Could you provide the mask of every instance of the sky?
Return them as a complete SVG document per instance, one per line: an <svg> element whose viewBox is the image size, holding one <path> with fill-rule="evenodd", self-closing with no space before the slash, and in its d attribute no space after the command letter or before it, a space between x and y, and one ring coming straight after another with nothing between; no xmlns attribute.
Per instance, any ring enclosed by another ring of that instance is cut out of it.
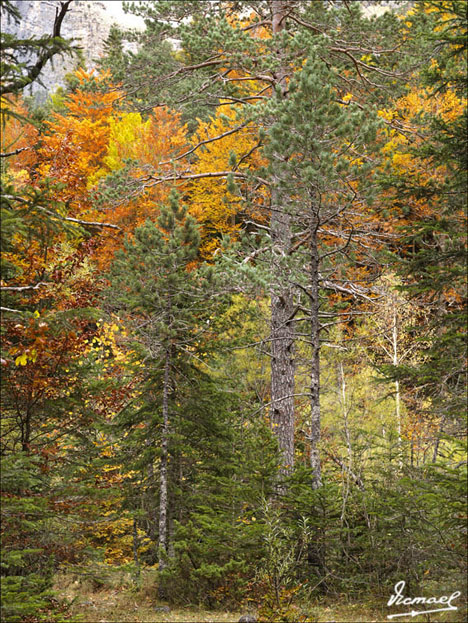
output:
<svg viewBox="0 0 468 623"><path fill-rule="evenodd" d="M130 14L124 13L121 0L102 0L106 5L109 13L119 24L123 26L127 26L132 28L139 27L144 28L144 23L141 17Z"/></svg>

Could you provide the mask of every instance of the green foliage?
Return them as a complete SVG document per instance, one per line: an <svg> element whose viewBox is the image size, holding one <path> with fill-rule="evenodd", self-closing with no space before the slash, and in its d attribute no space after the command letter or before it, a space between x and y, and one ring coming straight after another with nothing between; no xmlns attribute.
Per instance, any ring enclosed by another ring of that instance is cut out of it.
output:
<svg viewBox="0 0 468 623"><path fill-rule="evenodd" d="M177 194L174 190L170 198L170 205L162 208L156 224L149 221L135 230L133 239L125 241L124 249L118 252L110 274L111 285L107 297L109 309L116 311L122 310L130 320L135 317L137 326L142 320L146 322L142 330L135 328L138 349L142 355L154 360L160 359L166 348L173 347L177 352L177 356L191 358L189 346L199 350L198 341L203 339L205 329L201 323L209 318L209 312L204 296L212 282L213 276L211 268L207 267L202 270L191 269L190 264L196 260L200 238L195 221L178 202Z"/></svg>
<svg viewBox="0 0 468 623"><path fill-rule="evenodd" d="M169 523L171 534L165 569L161 574L160 586L167 598L176 601L200 600L210 603L235 599L245 582L244 574L256 540L248 531L238 530L245 507L257 504L261 495L270 490L275 453L275 446L263 424L239 420L239 403L231 380L225 378L212 356L213 338L211 323L217 324L225 296L211 288L217 283L215 269L210 266L195 266L200 238L194 221L178 203L177 195L172 193L169 206L163 206L157 224L149 222L136 230L134 236L117 255L110 276L111 285L106 297L108 308L119 312L133 330L135 352L147 362L139 400L121 415L118 424L126 432L122 447L127 469L133 469L137 478L128 479L127 505L135 509L142 505L145 512L136 520L146 531L152 545L142 557L148 562L153 562L155 553L158 478L155 470L163 437L163 393L165 353L170 352L170 388L169 397L170 429L168 441L169 465ZM255 455L254 445L259 438L264 439L268 460L262 465Z"/></svg>
<svg viewBox="0 0 468 623"><path fill-rule="evenodd" d="M288 522L279 509L274 507L272 503L265 500L262 509L264 554L259 562L255 583L255 591L259 598L261 603L259 615L264 621L299 621L297 606L293 605L298 601L309 595L303 590L305 584L298 582L298 571L304 566L307 553L310 549L312 534L308 521L303 517L299 518L296 525Z"/></svg>
<svg viewBox="0 0 468 623"><path fill-rule="evenodd" d="M372 145L378 125L378 121L372 109L364 110L350 101L346 107L336 103L337 75L320 59L321 49L312 49L300 72L296 73L289 84L289 98L273 99L265 105L267 113L273 114L275 121L270 130L270 140L264 151L271 162L270 167L277 184L293 198L301 194L296 200L298 204L306 202L308 195L319 195L336 197L335 192L343 205L349 198L351 185L369 172L370 167L366 162L369 149L366 145ZM353 145L353 157L343 146L347 144Z"/></svg>
<svg viewBox="0 0 468 623"><path fill-rule="evenodd" d="M207 436L207 430L201 439L195 430L195 421L186 439L191 440L192 456L187 455L187 445L180 447L180 459L185 466L183 481L178 483L176 502L180 519L175 522L173 554L168 557L168 566L160 576L160 580L169 599L177 603L202 603L210 607L223 604L232 606L248 597L255 578L255 569L264 549L262 538L264 531L261 508L263 496L273 493L274 477L277 468L276 445L265 425L240 421L239 410L231 401L229 409L222 410L223 405L219 400L211 416L210 427L213 436ZM259 443L263 450L261 458L257 450Z"/></svg>
<svg viewBox="0 0 468 623"><path fill-rule="evenodd" d="M2 459L2 478L1 535L2 548L1 571L1 607L2 621L10 623L24 620L29 616L36 616L40 619L51 621L69 619L55 607L52 583L55 564L50 531L55 528L53 519L54 515L50 508L50 501L47 496L50 485L49 479L39 472L39 461L35 458L20 454L13 454Z"/></svg>
<svg viewBox="0 0 468 623"><path fill-rule="evenodd" d="M466 66L468 45L467 40L468 25L467 21L466 3L462 0L452 0L445 6L446 14L441 14L441 6L433 0L429 0L424 7L418 7L420 14L425 9L431 8L434 20L433 29L427 28L422 34L422 38L436 46L437 64L430 64L422 70L421 75L423 81L433 87L437 92L449 89L453 89L462 96L466 94L467 78Z"/></svg>

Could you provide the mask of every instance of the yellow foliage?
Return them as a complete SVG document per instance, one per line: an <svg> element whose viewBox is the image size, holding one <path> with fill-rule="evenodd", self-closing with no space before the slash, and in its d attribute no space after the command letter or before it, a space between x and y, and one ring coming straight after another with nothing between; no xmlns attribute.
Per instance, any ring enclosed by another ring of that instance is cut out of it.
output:
<svg viewBox="0 0 468 623"><path fill-rule="evenodd" d="M441 166L428 168L421 159L409 153L408 148L411 143L414 147L423 141L422 133L428 125L431 116L437 116L446 122L450 122L458 118L466 106L466 100L460 98L452 91L432 95L425 89L419 89L413 88L408 94L398 100L394 110L382 110L378 112L379 116L390 121L397 117L404 120L405 126L412 136L392 130L387 131L388 139L382 150L390 160L394 169L401 172L418 174L420 182L428 183L432 180L439 179L446 174L446 168Z"/></svg>
<svg viewBox="0 0 468 623"><path fill-rule="evenodd" d="M151 122L149 118L145 123L139 113L127 113L118 118L113 116L109 118L109 140L107 150L107 155L103 157L102 161L103 165L95 174L88 179L88 188L92 188L99 180L110 172L120 169L124 166L124 160L129 158L138 159L139 153L139 146L148 142L149 139Z"/></svg>
<svg viewBox="0 0 468 623"><path fill-rule="evenodd" d="M145 123L142 119L140 113L127 113L118 120L114 118L110 118L110 133L108 150L108 154L103 161L110 170L116 170L122 166L122 160L126 158L138 158L138 144L146 142L148 140L151 124L149 118Z"/></svg>
<svg viewBox="0 0 468 623"><path fill-rule="evenodd" d="M117 116L113 114L109 120L109 138L106 149L100 168L89 182L88 186L95 184L112 171L116 171L125 167L125 160L130 159L136 162L130 173L131 177L137 179L152 173L169 178L174 169L172 160L187 150L186 127L181 124L179 114L163 107L153 109L146 122L139 113L130 113ZM169 188L174 184L171 180L166 185L150 185L136 198L112 206L111 220L125 231L132 231L148 218L155 220L159 214L159 206L166 201ZM101 268L106 265L115 250L115 237L111 237L101 251L99 257Z"/></svg>
<svg viewBox="0 0 468 623"><path fill-rule="evenodd" d="M190 187L190 212L202 226L202 256L210 259L220 243L220 238L223 234L235 237L240 225L238 216L243 202L241 197L228 190L228 184L225 178L207 178L197 179ZM230 162L234 156L237 164L242 159L238 171L247 169L254 163L258 167L259 157L253 150L258 140L255 130L248 126L219 139L205 144L197 151L198 159L193 168L193 173L198 174L208 173L212 171L228 171L232 169ZM223 107L223 112L218 112L215 118L208 122L200 122L199 127L192 140L193 145L212 139L234 128L241 123L236 117L236 107Z"/></svg>
<svg viewBox="0 0 468 623"><path fill-rule="evenodd" d="M33 348L34 349L29 349L25 352L15 358L15 365L18 366L26 366L29 360L33 363L36 362L38 355L37 350Z"/></svg>
<svg viewBox="0 0 468 623"><path fill-rule="evenodd" d="M28 359L26 354L24 352L22 355L18 356L15 360L15 365L18 366L25 366L27 363Z"/></svg>

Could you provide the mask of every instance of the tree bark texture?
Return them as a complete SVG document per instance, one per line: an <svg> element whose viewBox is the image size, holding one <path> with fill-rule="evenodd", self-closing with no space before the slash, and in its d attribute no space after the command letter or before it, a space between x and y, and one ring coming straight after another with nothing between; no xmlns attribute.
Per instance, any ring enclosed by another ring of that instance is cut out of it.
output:
<svg viewBox="0 0 468 623"><path fill-rule="evenodd" d="M285 285L277 289L273 289L271 297L271 421L273 431L277 438L282 459L283 472L286 476L294 464L294 425L295 413L294 402L295 380L295 341L293 316L294 312L293 293L291 287ZM274 251L279 255L283 252L290 240L290 217L281 211L275 213L271 220L271 229ZM278 261L274 261L273 269L277 272L284 269L279 256ZM278 276L278 281L284 282L286 276L282 274Z"/></svg>
<svg viewBox="0 0 468 623"><path fill-rule="evenodd" d="M286 264L282 259L287 256L291 245L291 217L288 211L287 201L278 187L277 180L274 180L271 196L271 210L270 226L273 249L273 276L276 286L272 288L271 302L271 425L278 442L281 455L282 475L286 476L290 472L294 462L294 427L295 411L294 404L295 370L294 323L293 319L294 309L292 288L287 285L287 277L284 273ZM273 36L283 30L287 3L281 0L272 0L271 4ZM277 82L282 88L286 85L285 70L281 67L277 74ZM278 56L282 51L278 50Z"/></svg>
<svg viewBox="0 0 468 623"><path fill-rule="evenodd" d="M402 432L401 411L400 407L401 403L400 394L400 384L398 378L395 381L395 410L398 438L399 463L400 469L403 465L402 458ZM395 367L399 365L400 361L398 354L398 318L396 304L393 311L392 343L392 363Z"/></svg>
<svg viewBox="0 0 468 623"><path fill-rule="evenodd" d="M314 215L311 221L310 252L310 283L309 290L311 314L310 319L310 334L312 351L311 362L310 395L311 416L310 421L310 463L313 474L312 486L315 490L322 485L320 456L318 447L320 439L321 425L320 398L320 335L319 312L319 256L317 235L318 229L318 217Z"/></svg>

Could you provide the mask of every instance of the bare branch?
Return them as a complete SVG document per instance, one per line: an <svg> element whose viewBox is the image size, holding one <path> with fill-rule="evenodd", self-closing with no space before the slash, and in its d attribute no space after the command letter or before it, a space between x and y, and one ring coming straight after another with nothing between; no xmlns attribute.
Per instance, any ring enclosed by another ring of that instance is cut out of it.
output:
<svg viewBox="0 0 468 623"><path fill-rule="evenodd" d="M18 313L20 314L25 313L20 310L0 306L0 312L3 312Z"/></svg>
<svg viewBox="0 0 468 623"><path fill-rule="evenodd" d="M153 180L153 184L148 185L152 187L161 183L182 180L191 180L207 178L217 178L226 177L230 175L244 179L247 177L245 175L238 172L232 171L221 171L219 172L211 172L196 174L177 174L162 178L158 178L154 176L149 176L149 180Z"/></svg>
<svg viewBox="0 0 468 623"><path fill-rule="evenodd" d="M246 264L247 263L256 257L263 252L268 250L269 247L263 247L261 248L256 250L250 254L242 260L242 264Z"/></svg>
<svg viewBox="0 0 468 623"><path fill-rule="evenodd" d="M18 292L22 291L35 290L41 287L42 286L48 285L48 283L44 282L38 282L38 283L32 286L33 285L25 286L0 286L0 290L5 291L14 291Z"/></svg>
<svg viewBox="0 0 468 623"><path fill-rule="evenodd" d="M159 163L159 166L167 165L186 157L193 153L197 150L202 146L210 143L215 141L223 139L223 138L239 131L247 126L249 122L246 122L221 134L211 138L203 140L199 142L192 148L176 157L171 160L164 161Z"/></svg>
<svg viewBox="0 0 468 623"><path fill-rule="evenodd" d="M2 153L0 153L0 157L10 157L18 154L26 150L28 150L32 148L30 147L22 147L10 152Z"/></svg>
<svg viewBox="0 0 468 623"><path fill-rule="evenodd" d="M66 221L71 222L88 227L101 227L114 229L120 231L122 231L120 227L116 225L108 223L102 222L91 222L78 219L71 217L67 217L53 212L41 206L34 206L39 210L43 211L53 217Z"/></svg>
<svg viewBox="0 0 468 623"><path fill-rule="evenodd" d="M320 277L320 286L323 288L339 292L350 295L354 297L362 298L370 302L374 302L374 300L365 294L365 290L362 288L358 288L352 284L348 284L347 287L338 284L324 279ZM307 288L299 283L295 282L292 284L300 288L310 299L312 295L309 292Z"/></svg>
<svg viewBox="0 0 468 623"><path fill-rule="evenodd" d="M52 217L61 220L75 223L81 225L91 227L103 227L115 229L121 232L121 228L116 225L104 222L91 222L75 218L62 215L52 211L42 206L37 205L32 207L46 213ZM28 200L18 195L3 195L3 198L10 200L17 201L24 204L29 204Z"/></svg>
<svg viewBox="0 0 468 623"><path fill-rule="evenodd" d="M370 302L374 302L373 299L366 295L362 290L351 284L348 284L348 287L342 286L335 283L327 280L323 280L320 285L324 288L336 291L350 295L354 297L362 298Z"/></svg>
<svg viewBox="0 0 468 623"><path fill-rule="evenodd" d="M324 453L344 471L348 473L354 481L355 483L362 492L365 488L362 479L353 472L350 468L345 465L343 461L331 453L324 449L323 448ZM308 438L307 434L304 435Z"/></svg>

